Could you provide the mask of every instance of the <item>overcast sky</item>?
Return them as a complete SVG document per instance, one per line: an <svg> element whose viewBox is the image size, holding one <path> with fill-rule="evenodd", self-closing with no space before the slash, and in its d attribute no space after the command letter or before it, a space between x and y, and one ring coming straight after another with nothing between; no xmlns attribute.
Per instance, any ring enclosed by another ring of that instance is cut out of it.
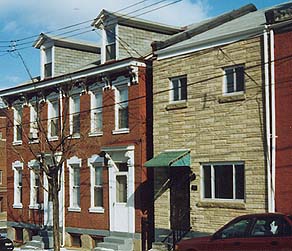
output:
<svg viewBox="0 0 292 251"><path fill-rule="evenodd" d="M82 25L74 27L70 29L59 30L54 34L60 34L74 30L79 29L74 32L61 35L66 36L75 35L79 33L83 33L82 35L74 36L74 39L83 39L94 41L98 44L100 38L96 32L92 32L90 26L91 22L99 13L103 9L114 11L122 10L123 13L142 18L173 25L183 26L200 21L209 17L215 16L227 11L238 8L245 4L252 3L259 9L285 2L280 0L185 0L172 4L175 0L109 0L105 1L97 0L51 0L47 1L33 0L0 0L0 89L10 87L19 84L28 80L29 76L19 56L15 53L7 53L6 51L12 48L18 48L21 55L30 73L34 76L39 76L39 51L31 47L38 34L42 32L54 31L58 29L82 22L89 21ZM126 8L131 5L135 5L130 8ZM17 42L11 43L12 40Z"/></svg>

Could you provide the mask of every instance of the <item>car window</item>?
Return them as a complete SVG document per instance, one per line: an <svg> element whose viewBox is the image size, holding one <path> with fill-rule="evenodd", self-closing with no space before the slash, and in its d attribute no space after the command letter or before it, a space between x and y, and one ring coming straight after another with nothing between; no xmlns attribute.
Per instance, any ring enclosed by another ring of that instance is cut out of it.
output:
<svg viewBox="0 0 292 251"><path fill-rule="evenodd" d="M236 238L245 237L247 228L251 220L252 219L243 219L233 223L229 224L227 227L223 229L216 233L216 238L224 239L229 238Z"/></svg>
<svg viewBox="0 0 292 251"><path fill-rule="evenodd" d="M268 237L273 236L284 236L291 235L291 228L287 221L285 219L281 218L274 218L268 217L270 218L265 218L257 219L253 227L251 232L251 236L264 236Z"/></svg>

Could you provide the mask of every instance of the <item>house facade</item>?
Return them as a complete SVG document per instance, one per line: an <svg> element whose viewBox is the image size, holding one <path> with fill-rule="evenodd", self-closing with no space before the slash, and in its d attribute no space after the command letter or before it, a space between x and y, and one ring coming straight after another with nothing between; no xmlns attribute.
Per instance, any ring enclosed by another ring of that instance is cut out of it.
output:
<svg viewBox="0 0 292 251"><path fill-rule="evenodd" d="M264 25L267 21L265 14L266 10L256 10L254 6L246 6L237 10L189 27L186 31L165 40L153 44L155 58L153 62L153 135L154 157L144 164L154 172L154 216L156 241L169 241L173 235L182 234L198 235L213 232L233 218L243 214L261 212L272 212L276 211L275 200L275 150L272 144L276 134L273 125L274 110L271 65L271 35ZM235 19L225 19L226 15L233 16Z"/></svg>
<svg viewBox="0 0 292 251"><path fill-rule="evenodd" d="M0 95L7 105L7 138L8 212L8 236L15 241L32 244L31 240L43 230L49 229L52 225L52 207L48 193L48 180L42 169L38 156L50 156L54 147L62 144L61 140L66 140L68 147L66 151L57 147L53 154L66 157L60 177L59 210L62 245L98 250L120 244L113 243L113 239L124 238L128 250L145 250L145 239L152 237L143 236L143 220L147 218L152 209L152 189L149 182L150 170L145 168L143 164L152 156L152 120L147 119L152 116L151 103L151 77L147 61L136 58L151 51L150 40L145 42L141 37L148 37L152 39L166 38L180 31L178 28L152 23L139 19L129 19L103 10L92 25L101 30L101 47L41 34L33 47L40 49L41 61L41 77L28 83L1 91ZM60 138L62 133L67 133L68 137ZM133 39L125 41L129 36Z"/></svg>

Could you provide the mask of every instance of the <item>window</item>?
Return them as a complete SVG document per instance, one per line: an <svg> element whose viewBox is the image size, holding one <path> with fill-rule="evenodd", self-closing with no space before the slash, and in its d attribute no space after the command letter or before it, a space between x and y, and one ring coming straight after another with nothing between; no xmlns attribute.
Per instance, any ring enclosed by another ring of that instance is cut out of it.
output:
<svg viewBox="0 0 292 251"><path fill-rule="evenodd" d="M0 184L3 184L3 172L4 171L0 170Z"/></svg>
<svg viewBox="0 0 292 251"><path fill-rule="evenodd" d="M22 141L22 108L19 106L14 108L14 143L21 143Z"/></svg>
<svg viewBox="0 0 292 251"><path fill-rule="evenodd" d="M75 95L75 96L70 97L70 134L74 137L80 137L80 97L79 95Z"/></svg>
<svg viewBox="0 0 292 251"><path fill-rule="evenodd" d="M12 167L14 172L14 202L13 207L16 208L22 208L22 185L23 179L22 175L23 171L23 163L18 161L16 161L12 163Z"/></svg>
<svg viewBox="0 0 292 251"><path fill-rule="evenodd" d="M69 181L70 191L69 189L70 195L70 207L67 209L70 211L81 211L80 204L80 176L81 160L75 156L68 160L69 174Z"/></svg>
<svg viewBox="0 0 292 251"><path fill-rule="evenodd" d="M52 47L48 48L46 48L43 52L43 78L53 77L53 72L52 55Z"/></svg>
<svg viewBox="0 0 292 251"><path fill-rule="evenodd" d="M119 171L116 175L116 202L121 203L127 203L127 199L128 181L128 167L127 163L118 163L117 166L119 170Z"/></svg>
<svg viewBox="0 0 292 251"><path fill-rule="evenodd" d="M116 128L117 130L122 129L128 129L129 126L128 121L129 116L128 107L128 86L126 85L124 86L118 87L116 91Z"/></svg>
<svg viewBox="0 0 292 251"><path fill-rule="evenodd" d="M53 76L52 75L52 63L51 62L49 63L44 64L44 76L45 78Z"/></svg>
<svg viewBox="0 0 292 251"><path fill-rule="evenodd" d="M251 236L255 236L253 237L260 236L270 237L273 236L287 236L291 235L291 229L289 225L284 219L267 217L268 218L258 218L253 226L253 228L251 232Z"/></svg>
<svg viewBox="0 0 292 251"><path fill-rule="evenodd" d="M53 139L58 137L59 123L59 101L60 100L56 99L48 102L48 137L52 139L53 137Z"/></svg>
<svg viewBox="0 0 292 251"><path fill-rule="evenodd" d="M30 203L29 208L32 209L39 209L40 191L40 169L39 162L35 161L37 160L33 160L28 163L28 166L30 170Z"/></svg>
<svg viewBox="0 0 292 251"><path fill-rule="evenodd" d="M31 141L39 139L38 138L38 122L37 124L38 116L37 108L36 105L38 104L32 104L30 107L30 133L29 138Z"/></svg>
<svg viewBox="0 0 292 251"><path fill-rule="evenodd" d="M237 66L233 67L229 67L224 69L224 86L223 90L224 94L230 94L240 92L244 92L245 88L244 73L244 66Z"/></svg>
<svg viewBox="0 0 292 251"><path fill-rule="evenodd" d="M203 172L203 197L207 199L224 199L243 200L244 198L244 164L242 163L228 163L226 164L205 164L202 166Z"/></svg>
<svg viewBox="0 0 292 251"><path fill-rule="evenodd" d="M187 77L185 76L181 76L181 77L170 78L171 84L170 101L174 102L179 101L186 101L187 99Z"/></svg>
<svg viewBox="0 0 292 251"><path fill-rule="evenodd" d="M103 167L104 159L98 155L94 155L89 159L88 160L88 166L90 167L90 171L91 181L90 179L91 187L91 205L89 211L92 212L102 213L104 212L103 205Z"/></svg>
<svg viewBox="0 0 292 251"><path fill-rule="evenodd" d="M116 33L115 26L111 26L113 27L107 27L105 30L106 37L105 54L105 61L112 60L116 59Z"/></svg>
<svg viewBox="0 0 292 251"><path fill-rule="evenodd" d="M97 134L102 132L102 122L103 124L102 116L102 92L100 91L98 92L91 93L91 134Z"/></svg>
<svg viewBox="0 0 292 251"><path fill-rule="evenodd" d="M235 238L241 238L246 236L248 228L251 222L251 219L242 219L240 220L235 222L228 225L223 229L221 231L217 232L215 237L220 239Z"/></svg>

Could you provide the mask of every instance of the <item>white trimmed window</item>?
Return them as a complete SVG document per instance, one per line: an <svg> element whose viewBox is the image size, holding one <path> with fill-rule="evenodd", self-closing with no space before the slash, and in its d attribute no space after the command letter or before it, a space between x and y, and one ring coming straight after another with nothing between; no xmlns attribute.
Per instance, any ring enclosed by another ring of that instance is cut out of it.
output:
<svg viewBox="0 0 292 251"><path fill-rule="evenodd" d="M90 189L91 195L91 204L89 210L89 212L93 212L102 213L104 212L103 201L103 168L104 158L97 156L99 155L94 155L89 159L88 160L88 165L90 168L90 175L91 191Z"/></svg>
<svg viewBox="0 0 292 251"><path fill-rule="evenodd" d="M75 156L66 161L69 169L69 184L70 188L69 191L70 203L70 207L67 209L70 211L74 211L79 212L81 211L80 204L80 179L81 159L80 159Z"/></svg>
<svg viewBox="0 0 292 251"><path fill-rule="evenodd" d="M0 170L0 183L2 186L3 182L3 172L4 171Z"/></svg>
<svg viewBox="0 0 292 251"><path fill-rule="evenodd" d="M16 161L12 163L12 168L14 172L14 199L13 208L21 208L23 207L22 202L22 194L23 176L22 178L23 170L23 163L19 161Z"/></svg>
<svg viewBox="0 0 292 251"><path fill-rule="evenodd" d="M245 70L243 65L239 65L241 66L236 66L224 68L223 90L224 95L225 94L242 93L245 91L245 85L244 70Z"/></svg>
<svg viewBox="0 0 292 251"><path fill-rule="evenodd" d="M170 95L170 102L185 101L187 100L187 76L181 76L179 77L175 77L170 79L171 86L169 87L171 88Z"/></svg>
<svg viewBox="0 0 292 251"><path fill-rule="evenodd" d="M20 106L16 106L18 107L14 107L14 143L22 143L22 107Z"/></svg>
<svg viewBox="0 0 292 251"><path fill-rule="evenodd" d="M91 114L90 112L91 120L91 134L93 135L97 135L102 134L102 130L103 120L102 115L103 117L102 108L102 90L94 92L91 92Z"/></svg>
<svg viewBox="0 0 292 251"><path fill-rule="evenodd" d="M70 133L72 136L73 137L80 137L80 95L75 95L70 97L69 111L70 113Z"/></svg>
<svg viewBox="0 0 292 251"><path fill-rule="evenodd" d="M245 196L245 184L244 163L240 162L236 163L220 163L202 164L203 186L203 199L229 200L244 200Z"/></svg>
<svg viewBox="0 0 292 251"><path fill-rule="evenodd" d="M105 28L105 61L111 60L115 60L116 58L116 26L110 26Z"/></svg>
<svg viewBox="0 0 292 251"><path fill-rule="evenodd" d="M48 101L48 138L51 139L58 139L59 121L59 100L57 99L52 100Z"/></svg>
<svg viewBox="0 0 292 251"><path fill-rule="evenodd" d="M43 78L53 77L53 65L52 61L53 55L53 47L48 47L50 48L43 49Z"/></svg>
<svg viewBox="0 0 292 251"><path fill-rule="evenodd" d="M39 163L35 160L33 160L28 163L28 166L30 170L30 203L29 208L32 209L39 209L40 190L40 170Z"/></svg>
<svg viewBox="0 0 292 251"><path fill-rule="evenodd" d="M31 104L30 109L30 133L29 138L32 142L33 141L38 139L38 125L37 121L38 119L37 104Z"/></svg>
<svg viewBox="0 0 292 251"><path fill-rule="evenodd" d="M129 132L129 119L128 100L128 85L122 85L116 87L115 98L116 102L115 113L115 127L117 131L124 132L126 133Z"/></svg>

